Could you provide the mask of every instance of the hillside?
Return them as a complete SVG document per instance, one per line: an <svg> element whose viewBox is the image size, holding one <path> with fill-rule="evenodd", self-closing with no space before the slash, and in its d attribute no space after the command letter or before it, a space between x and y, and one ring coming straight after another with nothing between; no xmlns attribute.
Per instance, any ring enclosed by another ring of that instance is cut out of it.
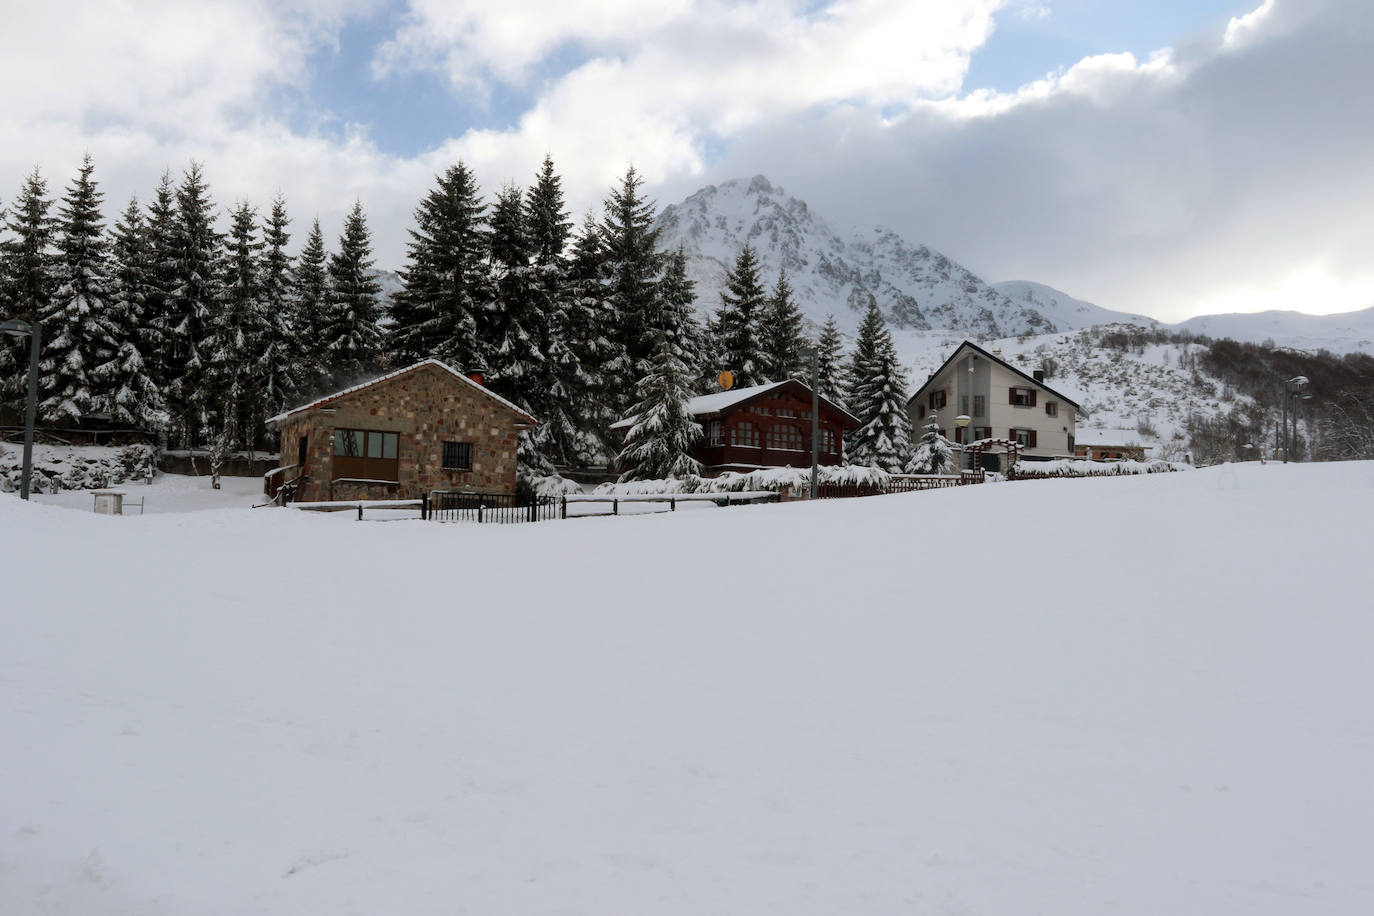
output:
<svg viewBox="0 0 1374 916"><path fill-rule="evenodd" d="M1339 353L1374 352L1374 308L1346 314L1319 316L1293 312L1200 316L1176 325L1166 325L1146 316L1115 311L1075 297L1041 283L1024 280L989 283L924 242L908 240L883 227L836 227L802 201L761 175L704 187L680 202L663 207L657 222L662 248L683 247L689 258L689 275L696 284L698 308L706 316L716 309L727 271L746 241L756 249L769 285L784 268L807 320L817 326L832 312L844 332L853 333L871 294L895 329L952 332L983 339L1068 332L1108 324L1132 324L1259 343L1270 339L1277 345Z"/></svg>
<svg viewBox="0 0 1374 916"><path fill-rule="evenodd" d="M681 203L664 207L658 219L661 248L683 247L689 258L689 275L697 285L697 305L705 314L715 310L727 271L746 242L757 250L764 277L771 286L780 268L786 270L799 305L810 322L821 324L833 312L843 331L853 332L872 295L895 327L913 329L957 329L969 334L994 337L1056 330L1055 325L1031 306L1015 303L956 262L925 245L910 243L882 226L844 234L834 228L808 206L760 176L702 188Z"/></svg>
<svg viewBox="0 0 1374 916"><path fill-rule="evenodd" d="M1165 913L1359 913L1369 900L1367 851L1374 842L1374 746L1368 740L1373 620L1357 597L1374 586L1358 532L1374 511L1373 464L1231 467L1130 479L1027 482L873 498L482 528L419 522L363 522L268 508L112 519L0 497L0 554L27 573L8 582L0 703L7 753L0 755L0 912L164 916L506 913L794 914L989 913L1149 916ZM987 518L1014 518L1042 549L999 564L967 546L988 539ZM1026 590L1026 564L1066 569L1053 590ZM745 544L721 562L703 544Z"/></svg>

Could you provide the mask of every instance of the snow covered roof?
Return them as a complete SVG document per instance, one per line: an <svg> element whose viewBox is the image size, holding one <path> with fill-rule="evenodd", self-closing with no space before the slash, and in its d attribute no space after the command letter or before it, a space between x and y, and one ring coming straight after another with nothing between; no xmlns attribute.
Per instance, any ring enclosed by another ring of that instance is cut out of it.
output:
<svg viewBox="0 0 1374 916"><path fill-rule="evenodd" d="M1094 446L1114 446L1150 448L1144 444L1138 431L1134 429L1118 428L1079 428L1075 432L1075 443L1079 445Z"/></svg>
<svg viewBox="0 0 1374 916"><path fill-rule="evenodd" d="M481 385L439 360L435 359L427 359L411 365L322 397L304 405L289 410L269 418L265 421L268 425L283 421L291 416L327 403L366 388L430 365L440 368L490 398L509 408L532 424L537 424L537 420L518 406Z"/></svg>
<svg viewBox="0 0 1374 916"><path fill-rule="evenodd" d="M693 416L702 416L714 414L753 398L767 394L790 384L796 384L810 393L809 387L794 379L787 379L782 381L727 390L691 398L688 402L688 413ZM821 396L820 400L833 410L859 423L857 418L828 399ZM634 417L627 417L612 424L611 429L627 428L634 423Z"/></svg>
<svg viewBox="0 0 1374 916"><path fill-rule="evenodd" d="M983 357L1000 365L1017 375L1026 381L1078 409L1080 403L1046 385L1044 381L1037 380L1009 363L1001 357L984 349L971 341L964 340L949 357L920 387L908 400L908 404L918 400L922 395L934 382L958 357L965 348L971 349Z"/></svg>

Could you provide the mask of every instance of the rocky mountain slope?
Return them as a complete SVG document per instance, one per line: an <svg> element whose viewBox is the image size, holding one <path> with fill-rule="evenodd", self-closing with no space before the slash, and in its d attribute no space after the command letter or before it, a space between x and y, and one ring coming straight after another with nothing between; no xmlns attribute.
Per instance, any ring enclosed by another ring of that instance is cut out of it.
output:
<svg viewBox="0 0 1374 916"><path fill-rule="evenodd" d="M715 310L727 271L746 242L756 248L766 281L771 285L784 268L802 310L810 321L820 324L833 313L843 331L853 331L872 296L895 327L910 329L951 329L983 337L1047 333L1060 328L1031 304L1015 302L948 257L922 244L913 244L882 226L848 234L835 229L807 205L761 176L704 187L679 204L664 207L658 222L662 248L683 247L689 257L689 274L696 283L699 308L708 313Z"/></svg>

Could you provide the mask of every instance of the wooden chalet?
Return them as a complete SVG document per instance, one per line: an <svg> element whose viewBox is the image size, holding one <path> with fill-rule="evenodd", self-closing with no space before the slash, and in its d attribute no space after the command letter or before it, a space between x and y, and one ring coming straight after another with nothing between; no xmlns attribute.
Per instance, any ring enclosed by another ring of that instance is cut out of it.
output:
<svg viewBox="0 0 1374 916"><path fill-rule="evenodd" d="M811 463L812 434L812 392L810 387L794 378L784 381L728 390L692 398L688 405L689 411L705 432L693 455L703 466L704 473L712 475L728 471L744 472L773 467L809 467ZM823 396L819 401L820 435L820 464L837 465L842 463L843 435L861 425L859 419ZM628 417L611 427L623 434L633 423Z"/></svg>

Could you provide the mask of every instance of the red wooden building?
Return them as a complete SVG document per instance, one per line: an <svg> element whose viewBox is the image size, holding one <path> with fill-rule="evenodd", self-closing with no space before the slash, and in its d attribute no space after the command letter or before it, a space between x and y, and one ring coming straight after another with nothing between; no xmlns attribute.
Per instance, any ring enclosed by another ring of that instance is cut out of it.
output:
<svg viewBox="0 0 1374 916"><path fill-rule="evenodd" d="M705 432L693 455L702 463L704 473L713 475L727 471L745 472L770 467L808 468L811 463L812 393L808 386L797 380L785 381L724 391L690 399L689 410ZM837 405L822 397L819 401L821 446L819 459L822 465L842 464L843 435L861 425L859 420ZM626 418L612 427L623 432L632 422Z"/></svg>

